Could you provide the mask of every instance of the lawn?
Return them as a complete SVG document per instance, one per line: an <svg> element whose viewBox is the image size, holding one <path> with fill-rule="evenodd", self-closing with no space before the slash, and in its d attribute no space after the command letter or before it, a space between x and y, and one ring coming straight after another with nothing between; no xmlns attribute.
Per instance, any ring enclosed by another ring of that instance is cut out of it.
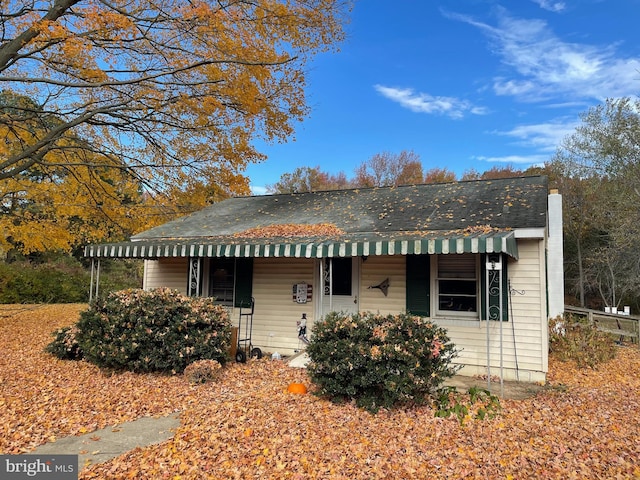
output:
<svg viewBox="0 0 640 480"><path fill-rule="evenodd" d="M596 370L581 370L551 358L548 388L526 400L502 400L502 415L490 420L468 420L462 425L454 418L435 418L431 407L402 409L371 415L348 404L335 405L311 395L293 395L286 392L287 385L294 380L308 382L304 371L287 367L283 362L266 360L227 365L219 382L193 386L180 376L108 374L85 362L60 361L42 351L54 329L74 322L85 305L0 306L0 453L28 453L38 445L68 435L76 435L144 416L182 412L180 427L172 440L128 453L103 464L86 466L80 473L80 478L287 479L463 478L516 479L543 478L640 478L640 351L631 347L619 347L617 358Z"/></svg>

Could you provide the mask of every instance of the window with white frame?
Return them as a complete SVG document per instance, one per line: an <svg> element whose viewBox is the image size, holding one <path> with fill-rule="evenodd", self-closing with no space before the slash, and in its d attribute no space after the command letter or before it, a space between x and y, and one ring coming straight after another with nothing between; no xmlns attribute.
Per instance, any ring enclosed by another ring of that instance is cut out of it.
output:
<svg viewBox="0 0 640 480"><path fill-rule="evenodd" d="M436 295L436 307L439 314L451 315L454 311L456 315L477 317L478 311L478 265L477 256L470 254L448 254L436 256L436 277L435 281Z"/></svg>

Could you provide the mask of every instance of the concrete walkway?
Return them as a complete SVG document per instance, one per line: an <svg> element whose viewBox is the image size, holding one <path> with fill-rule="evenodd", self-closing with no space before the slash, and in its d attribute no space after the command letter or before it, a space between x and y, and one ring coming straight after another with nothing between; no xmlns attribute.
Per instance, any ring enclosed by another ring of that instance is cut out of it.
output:
<svg viewBox="0 0 640 480"><path fill-rule="evenodd" d="M156 443L160 443L173 437L176 428L180 425L179 414L174 414L164 417L143 417L134 421L124 423L88 433L83 435L63 437L53 442L42 445L28 454L78 455L78 471L89 465L105 462L137 447L144 447Z"/></svg>

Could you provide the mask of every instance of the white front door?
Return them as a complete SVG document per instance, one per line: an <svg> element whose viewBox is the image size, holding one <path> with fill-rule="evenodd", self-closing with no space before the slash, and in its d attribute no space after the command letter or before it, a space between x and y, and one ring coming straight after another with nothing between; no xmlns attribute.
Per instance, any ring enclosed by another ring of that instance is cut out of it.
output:
<svg viewBox="0 0 640 480"><path fill-rule="evenodd" d="M323 259L320 270L322 291L322 302L320 315L323 316L329 312L333 311L344 312L350 314L359 312L359 257L338 257Z"/></svg>

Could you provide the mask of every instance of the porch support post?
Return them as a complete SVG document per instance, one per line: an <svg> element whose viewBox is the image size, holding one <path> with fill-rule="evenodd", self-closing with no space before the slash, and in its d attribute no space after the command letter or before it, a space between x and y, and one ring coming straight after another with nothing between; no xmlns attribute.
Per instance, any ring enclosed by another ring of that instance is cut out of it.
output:
<svg viewBox="0 0 640 480"><path fill-rule="evenodd" d="M329 305L330 311L333 311L333 303L332 305L333 297L332 299L333 293L333 260L331 256L329 259Z"/></svg>
<svg viewBox="0 0 640 480"><path fill-rule="evenodd" d="M199 257L189 257L189 279L187 287L187 296L197 296L201 295L202 278L201 277L202 263L202 259ZM235 284L234 286L234 296L235 294ZM235 303L235 297L234 300Z"/></svg>
<svg viewBox="0 0 640 480"><path fill-rule="evenodd" d="M92 289L93 296L91 293L90 295L90 299L91 301L94 297L97 299L99 292L100 270L100 258L98 258L96 265L96 275L95 290ZM93 261L92 259L92 263L93 265Z"/></svg>
<svg viewBox="0 0 640 480"><path fill-rule="evenodd" d="M485 267L485 273L486 277L485 282L486 287L485 296L486 300L485 304L486 306L487 366L487 386L489 390L491 384L490 349L490 330L491 310L490 297L497 294L498 304L496 320L500 322L499 327L499 358L500 378L501 396L503 396L504 381L503 380L503 304L503 297L504 293L502 284L504 255L500 254L498 257L491 260L487 259ZM495 286L497 277L497 289Z"/></svg>
<svg viewBox="0 0 640 480"><path fill-rule="evenodd" d="M324 314L323 308L324 294L324 259L321 258L319 264L319 286L318 290L319 294L318 295L319 297L317 301L319 306L319 313L318 318L322 318Z"/></svg>
<svg viewBox="0 0 640 480"><path fill-rule="evenodd" d="M95 260L93 257L91 260L91 265L90 269L91 273L90 278L90 284L89 299L89 303L91 303L93 299L93 295L94 275L94 266Z"/></svg>
<svg viewBox="0 0 640 480"><path fill-rule="evenodd" d="M501 267L498 271L499 283L499 315L498 319L500 326L499 330L500 338L500 384L501 398L504 398L504 386L503 363L503 292L502 276L503 272ZM502 255L501 253L500 258L500 266L504 260L505 261L503 253Z"/></svg>
<svg viewBox="0 0 640 480"><path fill-rule="evenodd" d="M489 267L491 262L487 262L487 267L485 270L485 302L486 314L485 318L486 328L486 343L487 375L487 389L490 390L491 383L490 350L490 306L489 299L490 271Z"/></svg>

